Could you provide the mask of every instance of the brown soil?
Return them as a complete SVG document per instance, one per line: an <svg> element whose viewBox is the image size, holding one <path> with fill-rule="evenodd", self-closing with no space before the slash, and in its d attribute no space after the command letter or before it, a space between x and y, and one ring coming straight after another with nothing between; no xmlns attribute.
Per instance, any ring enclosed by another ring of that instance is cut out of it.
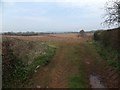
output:
<svg viewBox="0 0 120 90"><path fill-rule="evenodd" d="M2 37L8 37L20 39L27 40L38 41L42 41L55 42L53 41L58 42L69 42L74 43L75 42L79 42L83 40L80 36L78 39L77 34L65 34L67 35L63 34L45 34L47 35L33 36L13 36L5 35Z"/></svg>
<svg viewBox="0 0 120 90"><path fill-rule="evenodd" d="M76 45L75 44L65 43L66 44L61 44L59 49L56 53L56 54L53 59L49 65L42 68L37 71L33 76L32 81L35 83L29 87L33 87L31 88L35 87L33 88L37 87L46 88L44 87L57 88L67 88L68 86L68 80L70 76L70 75L78 73L79 71L77 67L78 66L73 66L73 63L71 61L72 58L68 55L71 55L71 52L68 51L70 51L74 48L72 47Z"/></svg>

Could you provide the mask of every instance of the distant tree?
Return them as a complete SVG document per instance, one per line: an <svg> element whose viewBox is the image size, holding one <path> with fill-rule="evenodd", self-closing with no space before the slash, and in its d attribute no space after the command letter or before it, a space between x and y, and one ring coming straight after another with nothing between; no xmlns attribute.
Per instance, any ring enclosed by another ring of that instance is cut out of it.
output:
<svg viewBox="0 0 120 90"><path fill-rule="evenodd" d="M81 29L80 34L83 38L85 35L85 31L83 30L82 31Z"/></svg>
<svg viewBox="0 0 120 90"><path fill-rule="evenodd" d="M106 2L105 11L106 11L105 15L105 19L104 23L108 25L108 27L113 26L115 26L120 27L120 0L111 0L113 1Z"/></svg>

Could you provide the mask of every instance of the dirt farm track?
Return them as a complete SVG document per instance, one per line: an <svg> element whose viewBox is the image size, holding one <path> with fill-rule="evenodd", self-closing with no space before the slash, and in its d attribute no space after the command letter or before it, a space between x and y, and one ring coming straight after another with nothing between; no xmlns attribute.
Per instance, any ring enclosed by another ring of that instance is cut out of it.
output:
<svg viewBox="0 0 120 90"><path fill-rule="evenodd" d="M78 37L78 34L52 34L37 36L3 36L4 39L4 37L8 37L25 40L40 41L55 42L59 44L59 49L57 50L55 55L52 61L46 66L39 69L33 76L31 80L33 81L32 85L27 86L25 87L32 88L46 88L44 87L51 88L68 88L69 86L69 78L73 76L80 75L81 71L84 68L85 79L86 85L85 87L99 88L110 87L118 87L118 82L120 81L115 81L115 78L119 78L119 77L109 66L108 67L104 61L97 52L92 44L89 43L91 43L90 40L92 39L92 35L94 34L89 33L84 37ZM96 79L96 77L100 77L101 78L100 80ZM81 64L83 68L79 68ZM97 76L94 76L95 75ZM111 82L112 81L114 82Z"/></svg>

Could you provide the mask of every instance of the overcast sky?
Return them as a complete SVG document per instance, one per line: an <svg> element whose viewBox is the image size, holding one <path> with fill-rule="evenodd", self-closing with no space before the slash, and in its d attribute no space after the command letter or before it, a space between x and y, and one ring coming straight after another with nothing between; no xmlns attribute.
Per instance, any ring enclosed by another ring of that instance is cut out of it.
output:
<svg viewBox="0 0 120 90"><path fill-rule="evenodd" d="M6 31L12 31L17 32L22 31L34 31L39 32L46 31L44 32L51 31L49 32L73 31L80 31L81 29L88 30L93 30L105 28L100 24L103 22L103 17L105 12L104 10L104 6L106 2L106 0L2 0L2 1L0 4L0 17L2 14L2 22L0 22L0 29L2 26L2 30L5 32Z"/></svg>

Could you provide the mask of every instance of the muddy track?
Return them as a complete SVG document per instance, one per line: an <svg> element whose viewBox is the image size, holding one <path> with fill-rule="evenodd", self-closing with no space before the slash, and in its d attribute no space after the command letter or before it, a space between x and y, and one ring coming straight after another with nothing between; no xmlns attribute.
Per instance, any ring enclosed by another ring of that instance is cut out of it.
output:
<svg viewBox="0 0 120 90"><path fill-rule="evenodd" d="M68 88L69 78L69 77L77 74L78 72L79 74L79 65L76 65L76 63L80 63L84 65L85 71L84 71L86 75L86 80L88 84L87 86L92 87L90 84L89 78L91 74L96 73L98 69L102 69L102 62L100 65L100 58L98 54L94 53L96 51L93 51L90 47L86 46L83 42L81 43L68 43L60 44L60 47L56 53L56 54L53 59L49 65L44 67L40 69L34 74L32 79L33 83L34 84L30 87L39 88L43 88L47 87L52 88ZM94 80L93 83L95 87L96 86L101 87L99 83L94 83L95 82L97 82ZM75 52L79 54L77 58L74 56L73 56ZM75 62L75 58L77 59ZM99 61L96 61L97 60Z"/></svg>
<svg viewBox="0 0 120 90"><path fill-rule="evenodd" d="M119 86L120 79L120 75L114 70L113 71L112 67L110 67L106 61L101 58L101 57L97 52L94 46L87 43L83 43L82 42L81 47L79 47L80 52L78 53L82 54L80 56L82 64L84 65L85 71L87 75L87 79L91 88L118 88Z"/></svg>
<svg viewBox="0 0 120 90"><path fill-rule="evenodd" d="M75 67L71 61L72 59L70 55L72 54L71 52L75 46L75 44L70 43L66 43L61 45L60 46L60 47L56 53L56 54L53 59L49 65L39 69L33 76L32 81L33 81L33 85L29 86L31 87L38 88L36 87L41 88L49 87L52 88L67 88L68 86L68 80L70 76L70 75L78 73L79 70L78 69L76 65ZM74 67L71 67L72 66Z"/></svg>
<svg viewBox="0 0 120 90"><path fill-rule="evenodd" d="M95 88L107 88L106 83L107 82L102 81L101 78L102 78L98 72L100 72L101 69L103 72L105 63L103 61L102 63L102 58L97 53L93 47L84 43L82 43L80 48L79 48L81 55L80 56L82 64L84 65L85 71L87 75L87 79L89 83L90 87Z"/></svg>
<svg viewBox="0 0 120 90"><path fill-rule="evenodd" d="M59 50L58 48L54 57L49 64L45 66L38 69L37 72L34 73L31 80L32 82L32 84L26 87L31 88L68 88L69 78L69 77L77 74L80 73L80 70L78 66L81 65L78 63L81 63L84 67L84 72L86 76L86 79L85 79L88 85L87 86L94 88L113 87L117 87L119 86L117 81L120 76L113 72L111 73L110 69L107 64L100 56L96 51L93 45L88 44L85 39L81 38L75 39L70 39L51 37L53 38L47 37L45 37L45 41L46 41L55 42L59 44ZM16 37L19 39L29 40L38 41L44 41L42 38L33 37L29 37L25 38L26 37L20 38L22 37ZM77 58L76 55L74 53L78 54ZM99 77L100 79L97 78ZM112 79L111 78L112 75ZM110 81L112 80L112 82Z"/></svg>
<svg viewBox="0 0 120 90"><path fill-rule="evenodd" d="M84 71L86 75L86 81L88 85L87 85L88 87L97 88L103 88L108 87L109 81L107 82L105 78L107 77L104 77L107 71L106 66L106 64L95 50L94 47L88 45L83 42L81 43L65 43L60 45L60 47L56 53L56 54L53 59L49 65L44 67L40 69L34 74L32 79L33 83L33 85L29 87L40 88L46 88L44 87L53 88L68 88L69 78L71 76L75 75L79 73L79 68L77 64L75 64L76 63L81 63L84 67ZM74 56L72 56L75 51L79 52L79 57L77 57L77 60L76 62L75 60L76 57ZM74 63L72 62L75 61ZM116 83L111 83L114 84Z"/></svg>

